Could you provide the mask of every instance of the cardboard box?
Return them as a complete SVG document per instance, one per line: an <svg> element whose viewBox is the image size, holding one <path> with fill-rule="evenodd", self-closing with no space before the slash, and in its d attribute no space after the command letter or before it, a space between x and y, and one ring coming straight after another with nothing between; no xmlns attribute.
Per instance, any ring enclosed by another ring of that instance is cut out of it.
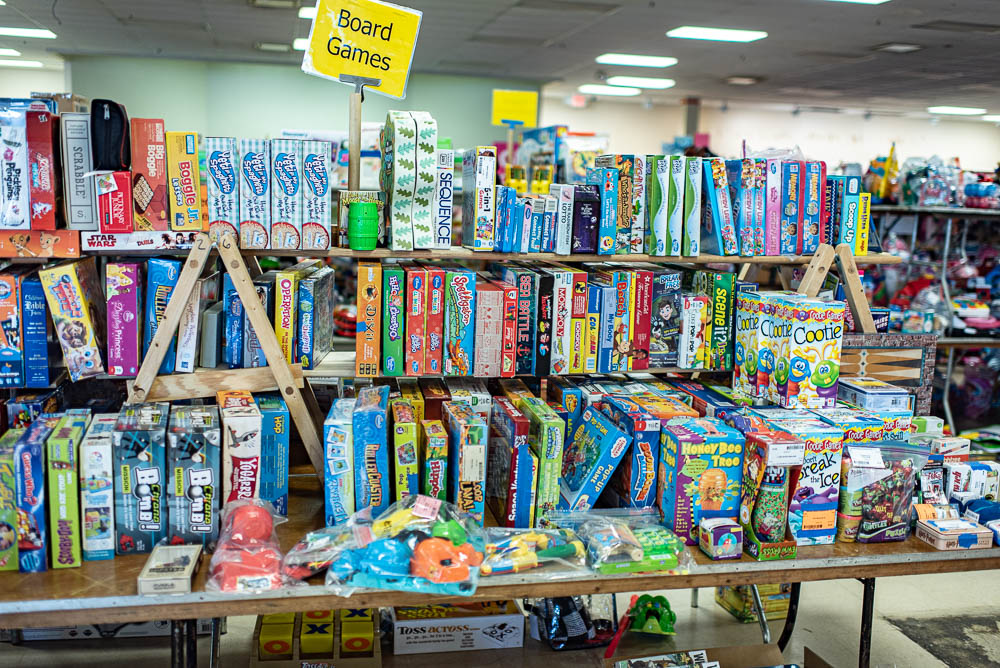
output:
<svg viewBox="0 0 1000 668"><path fill-rule="evenodd" d="M334 268L326 266L302 278L299 282L298 295L298 360L304 369L314 369L333 348L333 311L336 301Z"/></svg>
<svg viewBox="0 0 1000 668"><path fill-rule="evenodd" d="M862 377L840 377L838 384L837 398L865 410L878 412L887 411L910 411L910 395L905 389L874 378Z"/></svg>
<svg viewBox="0 0 1000 668"><path fill-rule="evenodd" d="M202 312L201 331L201 338L199 354L199 363L201 367L212 368L219 366L221 359L221 346L224 323L223 310L224 304L221 300L211 305Z"/></svg>
<svg viewBox="0 0 1000 668"><path fill-rule="evenodd" d="M190 373L194 371L198 352L199 328L201 317L201 306L204 299L205 279L197 279L191 293L183 308L179 322L176 338L176 353L175 368L176 372Z"/></svg>
<svg viewBox="0 0 1000 668"><path fill-rule="evenodd" d="M428 266L426 288L427 293L426 310L425 342L424 347L426 352L425 359L426 373L439 375L443 373L444 357L443 343L444 337L445 299L445 272L442 268Z"/></svg>
<svg viewBox="0 0 1000 668"><path fill-rule="evenodd" d="M106 325L106 303L98 282L96 266L94 257L65 263L39 270L39 275L46 293L46 298L71 380L76 381L103 373L105 369L102 352Z"/></svg>
<svg viewBox="0 0 1000 668"><path fill-rule="evenodd" d="M871 201L872 195L869 193L861 192L859 195L859 204L858 227L854 252L856 256L868 256L868 249L870 232L871 214Z"/></svg>
<svg viewBox="0 0 1000 668"><path fill-rule="evenodd" d="M25 429L8 429L0 438L0 571L17 571L19 567L18 552L18 510L14 454L16 443L23 436Z"/></svg>
<svg viewBox="0 0 1000 668"><path fill-rule="evenodd" d="M392 264L383 266L382 272L383 276L382 296L383 300L382 359L382 375L387 376L399 376L404 374L404 359L403 355L405 331L404 314L404 304L405 278L403 268Z"/></svg>
<svg viewBox="0 0 1000 668"><path fill-rule="evenodd" d="M97 195L97 204L100 232L106 234L127 234L132 232L134 225L133 221L131 181L130 172L105 172L95 175L95 188Z"/></svg>
<svg viewBox="0 0 1000 668"><path fill-rule="evenodd" d="M354 398L343 398L334 400L324 422L323 429L326 468L324 478L325 517L327 526L333 526L345 523L355 511L355 494L353 432L353 421L352 416L356 402Z"/></svg>
<svg viewBox="0 0 1000 668"><path fill-rule="evenodd" d="M476 301L476 289L475 272L461 267L448 267L445 278L445 317L443 337L444 355L444 375L469 376L473 374Z"/></svg>
<svg viewBox="0 0 1000 668"><path fill-rule="evenodd" d="M587 511L594 505L627 451L631 440L628 434L616 427L613 422L594 407L587 407L583 412L572 436L564 448L562 474L559 481L560 491L559 509Z"/></svg>
<svg viewBox="0 0 1000 668"><path fill-rule="evenodd" d="M797 245L797 254L813 254L817 249L821 239L822 216L825 195L826 167L825 162L806 162L804 173L802 209L803 213L799 233L799 239Z"/></svg>
<svg viewBox="0 0 1000 668"><path fill-rule="evenodd" d="M940 550L979 549L993 547L993 532L980 524L963 519L938 520L923 519L917 521L916 532L916 537Z"/></svg>
<svg viewBox="0 0 1000 668"><path fill-rule="evenodd" d="M82 556L85 561L113 559L115 553L115 497L114 484L116 468L114 462L112 435L118 420L118 413L95 415L79 447L80 514L82 521Z"/></svg>
<svg viewBox="0 0 1000 668"><path fill-rule="evenodd" d="M61 148L61 159L63 171L65 220L69 229L97 231L98 221L96 203L96 194L92 177L88 176L93 170L90 124L90 113L61 113L60 120ZM133 134L133 153L135 139Z"/></svg>
<svg viewBox="0 0 1000 668"><path fill-rule="evenodd" d="M26 131L26 115L24 110L0 108L0 134L3 138L4 151L0 156L0 181L4 185L0 199L0 229L30 230L31 215L30 210L30 185Z"/></svg>
<svg viewBox="0 0 1000 668"><path fill-rule="evenodd" d="M743 551L743 529L735 520L728 518L702 518L699 527L699 546L700 550L714 560L740 559Z"/></svg>
<svg viewBox="0 0 1000 668"><path fill-rule="evenodd" d="M625 396L608 397L602 404L602 410L618 428L627 435L627 450L612 480L612 486L622 505L636 508L653 507L657 499L657 470L660 457L660 419L648 413L642 405ZM564 473L567 466L567 456L564 454Z"/></svg>
<svg viewBox="0 0 1000 668"><path fill-rule="evenodd" d="M152 552L137 579L137 591L140 596L147 595L180 594L190 593L192 580L200 564L202 545L157 545Z"/></svg>
<svg viewBox="0 0 1000 668"><path fill-rule="evenodd" d="M143 305L141 293L141 271L139 263L129 262L109 262L105 268L106 280L108 348L108 374L115 376L134 376L138 371L142 346L142 323Z"/></svg>
<svg viewBox="0 0 1000 668"><path fill-rule="evenodd" d="M180 275L182 264L179 260L160 258L151 258L147 263L147 284L145 310L143 320L143 356L148 355L149 348L161 322L165 316L165 312ZM175 367L176 355L175 335L172 331L169 344L159 370L160 375L172 373Z"/></svg>
<svg viewBox="0 0 1000 668"><path fill-rule="evenodd" d="M222 473L223 504L242 499L260 498L260 489L262 458L262 415L251 393L245 390L227 390L218 392L216 396L223 428Z"/></svg>
<svg viewBox="0 0 1000 668"><path fill-rule="evenodd" d="M165 231L169 229L169 212L167 192L167 162L165 138L165 125L163 119L153 119L131 118L132 191L133 217L135 231Z"/></svg>
<svg viewBox="0 0 1000 668"><path fill-rule="evenodd" d="M0 322L4 323L0 348L0 387L17 387L24 384L24 352L21 337L22 320L21 291L24 278L22 269L12 266L0 274Z"/></svg>
<svg viewBox="0 0 1000 668"><path fill-rule="evenodd" d="M725 586L716 588L715 599L720 606L734 616L738 621L749 624L757 622L758 618L750 586L742 585L740 586ZM784 619L787 615L790 595L791 585L787 584L775 584L773 585L759 585L758 590L763 608L765 619L770 620Z"/></svg>
<svg viewBox="0 0 1000 668"><path fill-rule="evenodd" d="M799 477L789 485L790 502L788 519L789 528L798 545L833 544L836 531L836 518L841 480L841 466L843 442L843 431L818 419L797 420L778 420L773 423L775 429L789 433L803 440L805 444L804 462Z"/></svg>
<svg viewBox="0 0 1000 668"><path fill-rule="evenodd" d="M358 268L356 359L356 375L364 377L378 376L380 372L381 314L382 267L379 262L358 261ZM441 304L443 314L443 298Z"/></svg>
<svg viewBox="0 0 1000 668"><path fill-rule="evenodd" d="M452 244L452 237L454 162L454 151L450 149L439 149L436 152L435 210L436 232L435 247L439 249L450 249Z"/></svg>
<svg viewBox="0 0 1000 668"><path fill-rule="evenodd" d="M219 411L216 406L173 406L170 411L170 419L167 434L167 461L169 476L167 487L167 498L169 509L169 534L171 543L197 544L212 552L218 538L221 507L221 428Z"/></svg>
<svg viewBox="0 0 1000 668"><path fill-rule="evenodd" d="M380 188L386 195L387 221L390 249L395 250L413 250L412 204L416 182L416 122L408 112L389 109L380 137L379 147L385 159L381 161L379 176ZM465 184L473 184L475 179L468 179Z"/></svg>
<svg viewBox="0 0 1000 668"><path fill-rule="evenodd" d="M443 403L452 399L449 391L441 379L433 378L421 378L419 381L419 388L424 398L425 409L424 407L425 419L441 420L443 417Z"/></svg>
<svg viewBox="0 0 1000 668"><path fill-rule="evenodd" d="M168 509L166 503L168 481L166 467L166 432L169 414L169 403L147 403L143 404L127 404L122 407L112 436L115 465L115 498L116 554L147 553L168 534Z"/></svg>
<svg viewBox="0 0 1000 668"><path fill-rule="evenodd" d="M680 418L662 426L659 483L659 505L665 516L667 525L689 545L698 545L698 528L701 518L724 517L735 519L737 515L743 466L744 435L714 418Z"/></svg>
<svg viewBox="0 0 1000 668"><path fill-rule="evenodd" d="M525 617L512 601L455 605L435 605L410 608L400 607L393 609L394 641L394 653L398 655L471 650L488 650L523 647Z"/></svg>
<svg viewBox="0 0 1000 668"><path fill-rule="evenodd" d="M631 253L632 231L633 190L635 175L635 155L608 154L599 156L595 160L595 168L614 169L618 172L617 223L614 248L614 254L627 254Z"/></svg>
<svg viewBox="0 0 1000 668"><path fill-rule="evenodd" d="M201 205L198 138L196 132L173 132L167 131L165 138L167 156L168 192L168 201L171 218L170 229L177 231L201 231L205 225Z"/></svg>
<svg viewBox="0 0 1000 668"><path fill-rule="evenodd" d="M562 474L562 457L565 440L566 423L541 399L530 397L524 397L514 403L528 418L530 423L529 444L537 457L539 468L536 499L536 517L540 517L545 513L558 507L560 496L560 478Z"/></svg>
<svg viewBox="0 0 1000 668"><path fill-rule="evenodd" d="M480 377L495 377L501 375L502 354L505 318L505 290L498 285L488 280L482 279L477 281L476 288L474 375Z"/></svg>
<svg viewBox="0 0 1000 668"><path fill-rule="evenodd" d="M81 566L81 537L79 471L78 447L89 424L89 411L74 414L65 414L48 437L46 445L48 475L50 524L51 528L50 539L51 566L55 569L77 567Z"/></svg>
<svg viewBox="0 0 1000 668"><path fill-rule="evenodd" d="M797 553L797 543L790 530L786 515L780 527L773 526L775 536L770 540L763 540L757 536L753 518L763 485L768 481L780 484L779 479L785 479L784 486L789 490L785 497L786 511L793 498L794 489L788 481L796 479L804 457L804 442L796 436L779 432L753 431L747 433L740 497L739 516L744 538L743 543L744 551L749 557L758 561L769 561L795 558Z"/></svg>
<svg viewBox="0 0 1000 668"><path fill-rule="evenodd" d="M495 396L493 400L494 407L490 421L491 428L488 448L487 485L486 495L487 503L500 526L526 528L534 525L535 496L537 483L537 456L532 452L528 443L530 424L528 419L506 396Z"/></svg>
<svg viewBox="0 0 1000 668"><path fill-rule="evenodd" d="M58 116L46 111L26 111L27 162L29 177L29 198L31 209L31 229L54 231L62 214L62 200L61 171L57 162L56 143L58 139Z"/></svg>
<svg viewBox="0 0 1000 668"><path fill-rule="evenodd" d="M18 560L20 572L36 572L45 571L47 567L46 550L50 528L46 516L46 481L45 454L47 438L62 418L61 414L43 413L27 427L14 446L14 469L16 500L18 517L17 524Z"/></svg>
<svg viewBox="0 0 1000 668"><path fill-rule="evenodd" d="M781 166L781 199L780 234L780 255L793 255L797 253L799 248L800 230L803 220L804 177L805 163L798 161L782 161Z"/></svg>
<svg viewBox="0 0 1000 668"><path fill-rule="evenodd" d="M330 168L334 161L334 147L329 141L302 141L301 148L303 156L302 175L302 233L301 248L313 250L327 250L331 244L332 209Z"/></svg>
<svg viewBox="0 0 1000 668"><path fill-rule="evenodd" d="M243 363L245 328L245 315L241 298L233 286L231 278L228 273L223 275L223 286L222 293L224 325L222 335L222 357L224 362L228 363L229 368L243 368Z"/></svg>
<svg viewBox="0 0 1000 668"><path fill-rule="evenodd" d="M241 249L260 249L268 247L271 223L270 142L264 139L241 139L239 143L239 159L241 166L239 172L239 209L240 219L238 230Z"/></svg>
<svg viewBox="0 0 1000 668"><path fill-rule="evenodd" d="M685 157L684 194L684 217L681 250L681 256L698 256L701 252L701 218L703 182L703 163L701 158L695 157Z"/></svg>
<svg viewBox="0 0 1000 668"><path fill-rule="evenodd" d="M393 464L395 500L402 500L405 496L416 495L420 494L418 458L417 423L413 407L407 400L400 398L393 398L389 406L392 417L393 448L394 458Z"/></svg>
<svg viewBox="0 0 1000 668"><path fill-rule="evenodd" d="M298 288L300 280L318 270L322 265L321 260L313 259L303 261L287 269L278 272L275 283L276 287L274 306L274 322L275 334L286 361L292 363L297 355L296 350L296 329L298 321L296 311L298 303Z"/></svg>
<svg viewBox="0 0 1000 668"><path fill-rule="evenodd" d="M587 172L587 183L597 187L600 200L600 211L596 244L597 254L602 255L613 255L615 251L615 246L617 234L617 226L619 179L619 173L617 169L611 168L590 168Z"/></svg>
<svg viewBox="0 0 1000 668"><path fill-rule="evenodd" d="M357 392L356 403L352 418L353 424L354 469L355 481L355 501L357 509L362 509L368 506L372 506L372 516L376 517L390 505L389 463L387 439L387 418L389 387L383 386L365 386Z"/></svg>
<svg viewBox="0 0 1000 668"><path fill-rule="evenodd" d="M495 146L478 146L474 149L469 149L463 156L463 245L474 250L489 251L493 250L495 215L495 193L497 150Z"/></svg>
<svg viewBox="0 0 1000 668"><path fill-rule="evenodd" d="M422 420L420 424L421 444L420 458L421 462L421 493L443 501L447 501L448 483L448 434L441 420Z"/></svg>
<svg viewBox="0 0 1000 668"><path fill-rule="evenodd" d="M259 497L271 503L280 516L287 515L288 494L289 457L291 422L290 413L286 403L277 392L256 394L255 399L262 417L261 444L261 459Z"/></svg>
<svg viewBox="0 0 1000 668"><path fill-rule="evenodd" d="M303 177L303 147L301 141L292 139L271 139L271 173L274 179L271 195L270 249L296 249L300 247L303 221L303 199L301 188Z"/></svg>
<svg viewBox="0 0 1000 668"><path fill-rule="evenodd" d="M208 225L208 230L212 240L218 243L224 233L238 235L240 226L239 197L239 154L237 146L237 140L231 137L206 137L204 141L205 162L208 173L207 186L206 218Z"/></svg>
<svg viewBox="0 0 1000 668"><path fill-rule="evenodd" d="M242 367L247 368L263 367L269 364L256 331L246 314L242 312L242 318L236 318L236 321L242 320ZM274 322L276 294L276 272L268 272L255 279L253 283L256 295L267 316L269 322ZM232 294L238 299L238 295L233 290Z"/></svg>
<svg viewBox="0 0 1000 668"><path fill-rule="evenodd" d="M449 433L449 461L448 466L450 495L459 510L470 513L481 526L483 524L486 490L486 473L488 433L486 421L467 404L463 402L451 401L443 404L443 420Z"/></svg>

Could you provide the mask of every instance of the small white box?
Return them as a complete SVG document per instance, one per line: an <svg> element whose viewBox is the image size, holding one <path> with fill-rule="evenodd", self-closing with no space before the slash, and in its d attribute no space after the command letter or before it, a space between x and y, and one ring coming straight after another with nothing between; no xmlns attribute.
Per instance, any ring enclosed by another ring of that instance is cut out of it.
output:
<svg viewBox="0 0 1000 668"><path fill-rule="evenodd" d="M137 579L138 595L181 594L190 593L192 579L199 566L202 549L202 545L156 545Z"/></svg>
<svg viewBox="0 0 1000 668"><path fill-rule="evenodd" d="M398 655L440 652L518 648L523 646L525 617L512 600L466 604L455 606L446 604L416 607L393 608L394 638L394 653Z"/></svg>

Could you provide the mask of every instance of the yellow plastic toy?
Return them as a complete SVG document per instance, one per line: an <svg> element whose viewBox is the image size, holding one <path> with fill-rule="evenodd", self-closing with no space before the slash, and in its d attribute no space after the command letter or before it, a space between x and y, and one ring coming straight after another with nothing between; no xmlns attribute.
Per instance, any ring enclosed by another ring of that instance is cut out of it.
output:
<svg viewBox="0 0 1000 668"><path fill-rule="evenodd" d="M368 654L372 651L374 642L374 626L371 620L363 621L345 621L341 623L341 643L340 650L342 656L354 656L364 654Z"/></svg>
<svg viewBox="0 0 1000 668"><path fill-rule="evenodd" d="M403 530L408 524L414 520L414 516L411 508L408 507L399 509L387 517L375 521L372 525L372 533L377 538L382 538L394 535Z"/></svg>
<svg viewBox="0 0 1000 668"><path fill-rule="evenodd" d="M259 658L264 659L292 658L294 623L269 623L261 625L259 635Z"/></svg>
<svg viewBox="0 0 1000 668"><path fill-rule="evenodd" d="M302 613L302 619L303 623L310 622L314 623L327 622L334 622L334 611L330 610L315 610L313 611L307 611Z"/></svg>
<svg viewBox="0 0 1000 668"><path fill-rule="evenodd" d="M303 655L331 655L333 651L334 631L334 625L333 620L322 622L315 622L307 621L304 614L300 629L299 644L299 652Z"/></svg>

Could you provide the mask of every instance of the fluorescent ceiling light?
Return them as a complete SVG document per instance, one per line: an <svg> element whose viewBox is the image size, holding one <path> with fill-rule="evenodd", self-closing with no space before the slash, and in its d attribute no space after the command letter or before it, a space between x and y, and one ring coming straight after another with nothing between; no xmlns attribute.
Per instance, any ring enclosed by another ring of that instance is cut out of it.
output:
<svg viewBox="0 0 1000 668"><path fill-rule="evenodd" d="M9 27L0 27L0 36L31 38L56 39L57 35L46 29L21 28Z"/></svg>
<svg viewBox="0 0 1000 668"><path fill-rule="evenodd" d="M309 38L296 38L293 42L293 49L303 51L308 49L309 43Z"/></svg>
<svg viewBox="0 0 1000 668"><path fill-rule="evenodd" d="M949 115L974 116L986 114L987 110L984 108L976 108L952 106L943 105L945 106L937 106L927 107L927 112L934 114Z"/></svg>
<svg viewBox="0 0 1000 668"><path fill-rule="evenodd" d="M644 55L613 53L606 53L599 56L595 59L598 64L629 66L664 68L672 66L677 64L677 59L672 57L650 56Z"/></svg>
<svg viewBox="0 0 1000 668"><path fill-rule="evenodd" d="M666 32L666 36L676 38L735 42L751 42L768 37L768 32L749 30L691 26L682 26Z"/></svg>
<svg viewBox="0 0 1000 668"><path fill-rule="evenodd" d="M289 44L283 43L258 42L254 45L256 49L264 52L285 53L291 52L292 48Z"/></svg>
<svg viewBox="0 0 1000 668"><path fill-rule="evenodd" d="M924 48L923 46L909 43L888 43L874 47L874 50L900 54L918 51Z"/></svg>
<svg viewBox="0 0 1000 668"><path fill-rule="evenodd" d="M315 18L317 13L317 6L304 6L299 8L298 17L301 19L311 20Z"/></svg>
<svg viewBox="0 0 1000 668"><path fill-rule="evenodd" d="M634 87L652 89L665 89L673 87L676 83L673 79L649 77L619 76L612 76L607 79L607 84L614 86Z"/></svg>
<svg viewBox="0 0 1000 668"><path fill-rule="evenodd" d="M22 53L15 49L9 48L0 48L0 56L19 57Z"/></svg>
<svg viewBox="0 0 1000 668"><path fill-rule="evenodd" d="M638 96L641 92L640 88L619 86L595 84L586 84L578 86L578 91L585 94L596 95L619 96Z"/></svg>
<svg viewBox="0 0 1000 668"><path fill-rule="evenodd" d="M747 86L756 84L760 81L757 77L747 76L731 76L727 78L727 83L731 85Z"/></svg>
<svg viewBox="0 0 1000 668"><path fill-rule="evenodd" d="M981 120L989 122L993 122L1000 123L1000 114L995 114L991 115L985 115L981 117Z"/></svg>
<svg viewBox="0 0 1000 668"><path fill-rule="evenodd" d="M826 0L833 2L841 2L858 4L877 5L882 4L890 0Z"/></svg>
<svg viewBox="0 0 1000 668"><path fill-rule="evenodd" d="M0 67L29 68L40 68L44 66L40 61L20 60L14 60L0 59Z"/></svg>

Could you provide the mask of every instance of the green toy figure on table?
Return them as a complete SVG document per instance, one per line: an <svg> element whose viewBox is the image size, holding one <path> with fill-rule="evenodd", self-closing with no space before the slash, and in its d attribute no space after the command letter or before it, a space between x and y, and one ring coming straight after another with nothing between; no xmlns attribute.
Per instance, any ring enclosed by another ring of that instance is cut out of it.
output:
<svg viewBox="0 0 1000 668"><path fill-rule="evenodd" d="M652 596L645 594L638 598L636 602L629 611L630 622L629 631L662 635L675 635L674 626L676 619L676 614L671 610L668 600L663 596Z"/></svg>

